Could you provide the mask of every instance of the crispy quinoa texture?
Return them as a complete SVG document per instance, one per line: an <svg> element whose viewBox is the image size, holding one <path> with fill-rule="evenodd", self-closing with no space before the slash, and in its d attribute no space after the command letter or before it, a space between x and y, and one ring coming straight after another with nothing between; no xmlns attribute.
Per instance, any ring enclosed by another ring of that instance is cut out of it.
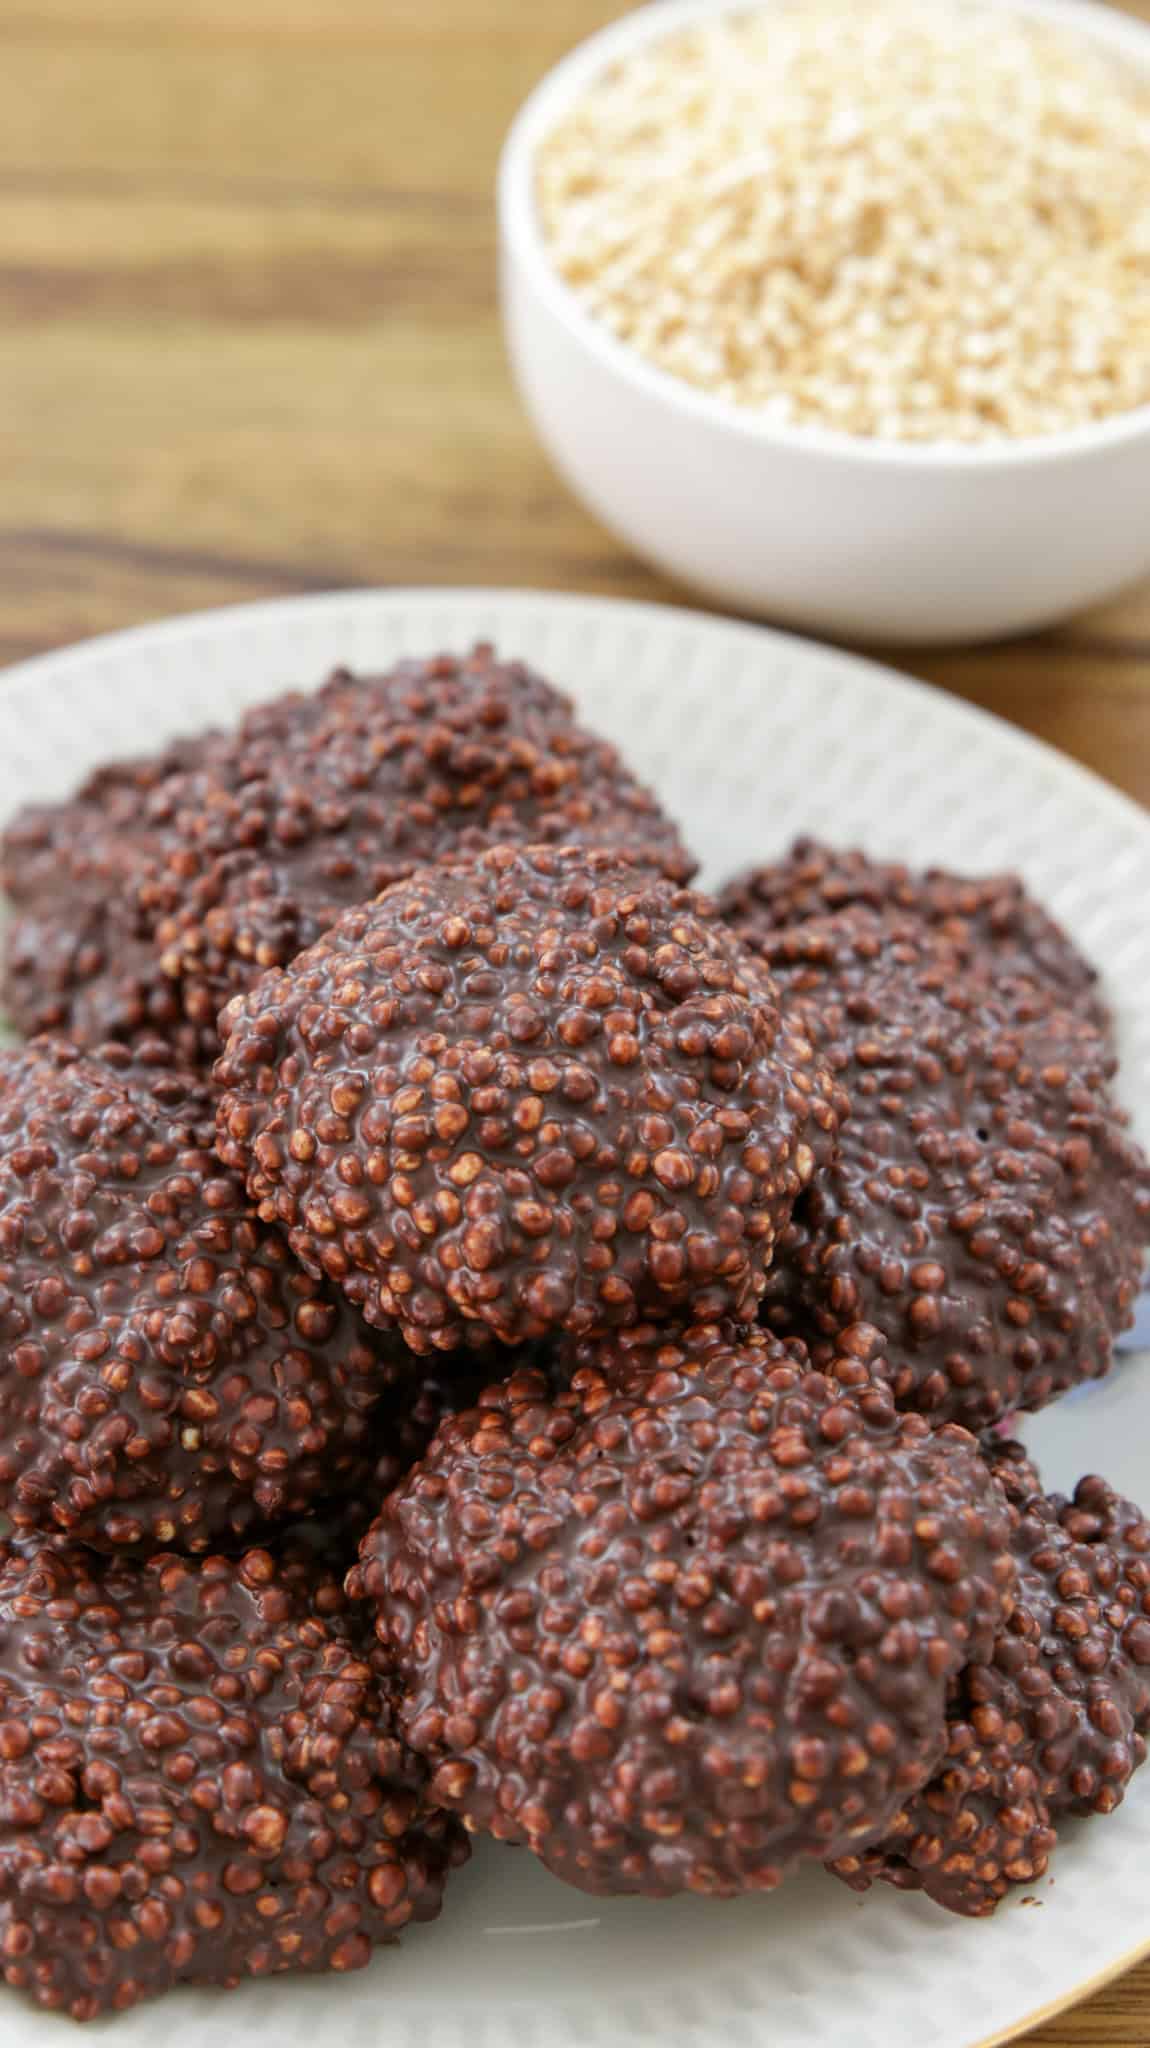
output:
<svg viewBox="0 0 1150 2048"><path fill-rule="evenodd" d="M937 1774L907 1805L884 1840L838 1862L835 1872L859 1890L877 1878L903 1889L920 1889L951 1911L973 1916L988 1915L1011 1888L1042 1877L1066 1815L1111 1813L1146 1756L1150 1713L1150 1525L1097 1476L1081 1480L1072 1500L1047 1495L1017 1446L1006 1445L990 1456L1011 1508L1012 1546L1019 1572L1015 1605L988 1661L970 1663L952 1687L946 1757Z"/></svg>
<svg viewBox="0 0 1150 2048"><path fill-rule="evenodd" d="M331 1277L374 1324L398 1326L411 1346L451 1348L477 1329L510 1344L561 1329L583 1334L656 1316L728 1312L752 1320L777 1238L799 1193L831 1151L843 1104L802 1034L782 1027L774 983L719 922L712 905L623 853L498 848L473 860L430 868L341 919L316 946L228 1007L218 1148L309 1271Z"/></svg>
<svg viewBox="0 0 1150 2048"><path fill-rule="evenodd" d="M253 1550L239 1558L110 1560L58 1543L0 1548L0 1975L40 2006L82 2020L122 2010L179 1984L235 1985L246 1976L358 1969L411 1923L435 1917L462 1839L455 1824L425 1801L425 1771L396 1734L381 1658L347 1614L339 1585L322 1570Z"/></svg>
<svg viewBox="0 0 1150 2048"><path fill-rule="evenodd" d="M150 760L102 769L70 802L29 807L5 834L0 865L14 912L7 945L6 999L13 1020L23 1032L64 1031L84 1046L163 1035L183 1061L208 1065L218 1050L217 1014L231 995L314 942L338 914L428 862L510 841L634 847L675 880L688 880L696 866L672 823L610 745L578 724L571 700L521 663L501 661L483 646L468 656L402 661L385 674L360 676L341 669L314 695L289 694L249 711L234 732L178 742Z"/></svg>
<svg viewBox="0 0 1150 2048"><path fill-rule="evenodd" d="M1064 1006L1081 1008L1106 1028L1109 1016L1097 989L1097 972L1047 912L1031 897L1018 877L1010 874L971 878L934 868L919 872L900 863L880 862L858 849L838 850L808 837L799 837L781 860L743 872L726 886L719 897L721 912L746 943L755 946L797 923L854 908L898 912L920 920L969 954L991 981L1028 980L1060 996Z"/></svg>
<svg viewBox="0 0 1150 2048"><path fill-rule="evenodd" d="M898 1398L935 1418L985 1430L1018 1408L1035 1409L1110 1368L1114 1337L1131 1322L1150 1233L1150 1171L1110 1093L1115 1061L1107 1041L1091 1022L1028 983L989 984L950 941L912 917L852 911L790 927L763 941L762 958L779 981L784 1017L805 1034L848 1093L852 1107L835 1157L796 1210L768 1284L767 1317L833 1347L856 1322L878 1327L899 1364Z"/></svg>
<svg viewBox="0 0 1150 2048"><path fill-rule="evenodd" d="M556 1874L592 1893L729 1893L774 1887L800 1859L833 1855L878 1835L934 1770L944 1749L947 1684L970 1658L988 1656L1013 1585L1006 1510L967 1433L896 1412L887 1384L844 1358L841 1378L811 1371L802 1354L760 1333L701 1326L635 1350L608 1345L557 1394L545 1374L522 1372L444 1425L426 1458L388 1500L365 1541L348 1590L373 1604L379 1636L401 1677L400 1726L433 1769L432 1792L473 1830L530 1846Z"/></svg>
<svg viewBox="0 0 1150 2048"><path fill-rule="evenodd" d="M280 1235L257 1217L238 1177L224 1169L212 1150L214 1102L197 1077L169 1069L163 1045L84 1056L55 1040L0 1055L0 1507L20 1530L62 1531L99 1547L200 1549L239 1542L367 1476L383 1452L374 1411L382 1393L411 1371L399 1345L364 1327L335 1290L298 1269Z"/></svg>

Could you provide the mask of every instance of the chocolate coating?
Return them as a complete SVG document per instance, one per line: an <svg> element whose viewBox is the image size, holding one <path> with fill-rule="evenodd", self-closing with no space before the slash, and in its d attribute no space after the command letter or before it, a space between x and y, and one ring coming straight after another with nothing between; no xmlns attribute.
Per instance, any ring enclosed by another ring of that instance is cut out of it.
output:
<svg viewBox="0 0 1150 2048"><path fill-rule="evenodd" d="M41 2005L80 2020L119 2011L184 1982L233 1986L247 1975L360 1968L407 1924L434 1917L461 1840L452 1822L424 1801L425 1772L396 1736L379 1655L349 1617L337 1583L299 1562L277 1565L267 1551L194 1562L167 1555L139 1564L59 1544L0 1550L0 1966L5 1981Z"/></svg>
<svg viewBox="0 0 1150 2048"><path fill-rule="evenodd" d="M895 1412L888 1386L845 1359L842 1381L820 1374L763 1332L698 1327L639 1349L605 1345L600 1366L578 1368L568 1390L555 1395L543 1374L523 1372L441 1427L432 1449L384 1505L348 1589L375 1604L377 1630L401 1677L400 1725L433 1768L432 1793L474 1830L530 1846L556 1874L591 1893L730 1893L774 1886L797 1861L873 1836L932 1771L943 1747L946 1681L970 1655L987 1654L1012 1583L1005 1511L968 1435Z"/></svg>
<svg viewBox="0 0 1150 2048"><path fill-rule="evenodd" d="M20 1529L60 1529L97 1546L206 1549L212 1542L231 1544L366 1476L379 1454L370 1437L373 1405L393 1376L409 1370L395 1345L364 1329L333 1290L296 1269L280 1236L257 1219L239 1180L220 1165L212 1150L214 1100L194 1078L168 1069L165 1047L109 1047L92 1059L57 1041L0 1056L0 1506Z"/></svg>
<svg viewBox="0 0 1150 2048"><path fill-rule="evenodd" d="M5 1004L8 1022L22 1035L63 1034L70 1042L93 1049L111 1040L133 1046L162 1039L172 1059L189 1068L204 1068L219 1050L217 1034L200 1030L185 1017L178 987L161 971L153 939L141 934L121 900L112 898L107 908L86 910L59 905L15 914L7 931L5 961Z"/></svg>
<svg viewBox="0 0 1150 2048"><path fill-rule="evenodd" d="M455 1346L478 1328L509 1344L562 1328L577 1333L695 1310L753 1318L774 1244L796 1197L831 1148L842 1104L802 1037L781 1027L774 984L718 921L710 901L679 889L628 854L539 847L494 849L472 861L430 868L340 921L287 971L274 971L227 1009L218 1146L310 1272L330 1275L374 1324L397 1324L412 1347Z"/></svg>
<svg viewBox="0 0 1150 2048"><path fill-rule="evenodd" d="M338 671L308 708L305 726L283 732L255 758L241 787L207 787L181 809L165 868L145 894L159 915L157 929L167 971L181 979L186 1010L197 1022L211 1024L230 995L315 942L343 909L367 900L426 864L505 842L635 846L676 880L688 880L696 865L651 794L634 780L614 749L575 723L571 701L519 662L500 663L486 646L466 657L402 662L386 675L364 678Z"/></svg>
<svg viewBox="0 0 1150 2048"><path fill-rule="evenodd" d="M218 1011L230 995L314 942L345 906L360 903L427 862L503 841L635 846L674 879L687 880L696 866L673 825L609 745L576 723L572 701L519 662L502 663L483 646L467 657L402 662L386 674L360 677L341 669L314 695L289 694L248 712L234 733L177 743L152 760L101 770L69 804L32 807L7 832L3 858L5 886L19 907L8 944L7 997L13 1019L24 1031L63 1030L84 1046L160 1033L189 1061L214 1057Z"/></svg>
<svg viewBox="0 0 1150 2048"><path fill-rule="evenodd" d="M307 1518L271 1538L279 1556L288 1542L301 1546L306 1554L318 1554L341 1581L355 1562L359 1546L385 1498L426 1453L444 1419L475 1405L485 1392L528 1362L538 1361L538 1369L554 1373L553 1346L533 1345L512 1350L495 1344L445 1355L438 1352L425 1361L411 1354L406 1371L400 1363L371 1414L363 1459L338 1492L318 1502Z"/></svg>
<svg viewBox="0 0 1150 2048"><path fill-rule="evenodd" d="M219 735L207 734L196 740L175 742L147 761L110 764L98 771L66 802L25 807L0 840L0 874L13 908L5 939L4 996L11 1023L25 1035L58 1031L91 1048L113 1038L127 1043L164 1038L183 1062L194 1063L211 1054L199 1030L185 1019L178 988L163 974L149 920L141 914L136 898L140 877L161 849L168 824L167 793L178 780L218 752Z"/></svg>
<svg viewBox="0 0 1150 2048"><path fill-rule="evenodd" d="M1072 1501L1033 1490L1036 1476L1016 1445L990 1455L1012 1509L1012 1547L1020 1570L1016 1604L988 1662L967 1667L953 1688L946 1763L927 1787L909 1802L885 1840L837 1864L837 1873L859 1890L878 1878L904 1889L921 1889L952 1911L974 1916L990 1914L1012 1884L1032 1882L1044 1873L1064 1814L1111 1813L1121 1801L1128 1780L1145 1760L1150 1719L1150 1525L1098 1477L1081 1480Z"/></svg>
<svg viewBox="0 0 1150 2048"><path fill-rule="evenodd" d="M1083 1009L1102 1025L1109 1025L1108 1013L1097 989L1098 974L1056 922L1029 895L1017 875L965 878L937 868L918 873L899 863L879 863L860 850L835 849L808 837L799 837L781 861L744 872L729 883L720 896L721 912L750 944L803 921L857 907L914 915L975 956L992 979L1028 979L1058 994L1066 1006Z"/></svg>
<svg viewBox="0 0 1150 2048"><path fill-rule="evenodd" d="M771 1280L767 1314L833 1344L856 1320L877 1326L899 1360L898 1398L933 1416L983 1429L1018 1407L1037 1409L1076 1383L1107 1372L1115 1336L1132 1318L1150 1226L1150 1173L1109 1093L1115 1061L1091 1023L1023 984L991 986L967 968L965 955L916 920L856 912L801 924L763 941L764 958L779 981L785 1012L805 1031L850 1094L852 1109L836 1158L797 1211Z"/></svg>

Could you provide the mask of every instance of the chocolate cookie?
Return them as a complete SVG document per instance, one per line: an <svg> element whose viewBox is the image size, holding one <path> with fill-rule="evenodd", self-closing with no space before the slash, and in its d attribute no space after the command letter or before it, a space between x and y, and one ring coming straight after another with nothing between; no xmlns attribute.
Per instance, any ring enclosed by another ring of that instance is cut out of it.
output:
<svg viewBox="0 0 1150 2048"><path fill-rule="evenodd" d="M1026 983L990 985L970 964L966 952L916 919L855 911L794 926L762 941L762 956L779 982L786 1017L806 1034L847 1090L853 1107L836 1156L797 1209L769 1285L768 1315L833 1346L856 1321L876 1325L899 1360L899 1400L980 1430L1019 1407L1035 1409L1110 1366L1114 1336L1131 1322L1150 1230L1150 1171L1111 1098L1114 1059L1097 1028Z"/></svg>
<svg viewBox="0 0 1150 2048"><path fill-rule="evenodd" d="M914 871L900 863L881 863L859 850L836 850L808 837L800 837L780 861L746 871L729 883L720 896L721 912L751 944L805 920L857 907L911 914L976 955L990 979L1028 979L1058 995L1066 1006L1079 1008L1107 1027L1109 1016L1097 988L1098 972L1013 874L971 878L936 869Z"/></svg>
<svg viewBox="0 0 1150 2048"><path fill-rule="evenodd" d="M878 1878L904 1889L921 1889L951 1911L977 1916L991 1913L1012 1884L1031 1883L1045 1872L1064 1815L1113 1812L1132 1774L1145 1761L1150 1715L1150 1525L1099 1478L1083 1479L1071 1502L1036 1491L1034 1470L1010 1447L992 1458L1012 1507L1013 1549L1020 1570L1016 1603L987 1663L972 1662L952 1688L946 1762L924 1790L910 1801L884 1840L835 1864L836 1872L859 1890Z"/></svg>
<svg viewBox="0 0 1150 2048"><path fill-rule="evenodd" d="M782 1026L774 983L721 925L709 900L680 889L625 853L499 848L468 862L439 864L350 913L286 971L272 971L226 1012L218 1147L310 1272L329 1275L373 1323L398 1325L412 1347L454 1347L478 1329L509 1344L560 1329L585 1333L654 1316L709 1312L753 1319L779 1230L832 1143L843 1104L800 1033Z"/></svg>
<svg viewBox="0 0 1150 2048"><path fill-rule="evenodd" d="M401 1677L400 1726L433 1769L433 1794L475 1830L530 1846L556 1874L592 1893L728 1893L775 1886L799 1859L837 1854L879 1833L935 1768L944 1744L947 1681L972 1657L988 1655L1012 1587L1006 1508L967 1433L896 1413L887 1382L844 1358L841 1379L812 1372L801 1355L759 1332L699 1327L655 1342L602 1346L599 1366L577 1365L594 1347L580 1343L567 1391L529 1371L486 1393L478 1407L444 1423L428 1455L391 1496L366 1539L348 1590L374 1604L377 1630Z"/></svg>
<svg viewBox="0 0 1150 2048"><path fill-rule="evenodd" d="M145 892L169 973L182 981L184 1006L197 1023L212 1024L230 993L248 988L262 968L284 964L317 940L345 907L364 902L424 865L507 841L635 847L676 880L688 880L696 865L653 797L632 777L614 749L578 724L570 700L521 663L502 663L483 646L468 657L403 662L384 676L360 677L339 671L307 707L306 724L286 729L258 751L241 788L210 778L180 810L164 867Z"/></svg>
<svg viewBox="0 0 1150 2048"><path fill-rule="evenodd" d="M315 941L344 907L363 902L426 862L503 841L635 846L671 877L685 881L696 867L673 825L611 747L577 723L571 700L519 662L499 662L488 647L467 656L403 661L386 674L359 676L340 670L315 694L292 693L249 711L235 731L177 743L152 760L101 770L70 803L33 807L17 820L4 839L4 883L18 908L8 943L7 1000L13 1019L23 1031L62 1030L84 1045L162 1033L185 1060L209 1061L217 1050L216 1017L229 996Z"/></svg>
<svg viewBox="0 0 1150 2048"><path fill-rule="evenodd" d="M425 1772L396 1734L379 1654L349 1618L338 1584L300 1559L282 1565L258 1549L239 1559L99 1559L75 1545L0 1546L0 1973L41 2006L83 2020L128 2007L181 1983L235 1986L244 1976L358 1968L410 1923L434 1917L462 1840L454 1823L425 1801Z"/></svg>
<svg viewBox="0 0 1150 2048"><path fill-rule="evenodd" d="M159 854L169 824L168 793L182 778L220 752L220 735L175 742L148 760L111 764L98 771L66 802L25 807L0 840L0 874L12 907L5 938L4 999L10 1022L24 1035L58 1031L91 1048L111 1039L130 1043L162 1037L185 1065L211 1057L213 1046L185 1016L179 990L162 971L150 921L137 902L138 885L150 861Z"/></svg>
<svg viewBox="0 0 1150 2048"><path fill-rule="evenodd" d="M224 1169L212 1151L214 1100L194 1077L168 1069L166 1047L108 1048L91 1059L57 1041L0 1056L0 1506L20 1529L62 1530L97 1546L204 1549L214 1543L235 1543L370 1473L380 1450L371 1448L372 1411L384 1387L411 1369L399 1346L365 1329L333 1289L298 1270L279 1234L258 1220L238 1178Z"/></svg>

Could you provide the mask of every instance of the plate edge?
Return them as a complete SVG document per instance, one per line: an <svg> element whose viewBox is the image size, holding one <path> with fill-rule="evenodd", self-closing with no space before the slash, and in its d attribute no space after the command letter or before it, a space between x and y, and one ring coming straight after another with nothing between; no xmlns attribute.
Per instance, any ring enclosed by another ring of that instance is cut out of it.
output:
<svg viewBox="0 0 1150 2048"><path fill-rule="evenodd" d="M0 669L0 692L37 683L46 665L80 664L93 655L112 656L181 636L193 628L200 630L229 624L255 626L270 613L286 616L366 603L386 609L425 605L431 607L506 604L525 610L538 606L572 610L591 607L616 618L664 622L734 634L747 640L763 637L780 647L809 651L842 668L873 675L912 701L924 694L945 704L949 714L1032 757L1037 752L1063 776L1076 781L1100 801L1150 838L1150 813L1138 800L1046 740L941 686L892 668L878 657L750 619L659 600L620 598L605 594L546 590L521 586L431 585L389 587L365 585L247 601L161 617L50 649Z"/></svg>

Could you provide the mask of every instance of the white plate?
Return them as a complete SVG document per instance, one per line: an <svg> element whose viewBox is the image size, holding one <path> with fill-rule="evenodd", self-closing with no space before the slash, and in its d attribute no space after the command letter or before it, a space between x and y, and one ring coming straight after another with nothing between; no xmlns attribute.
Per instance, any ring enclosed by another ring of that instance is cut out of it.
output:
<svg viewBox="0 0 1150 2048"><path fill-rule="evenodd" d="M223 718L286 686L314 684L338 660L361 666L491 638L571 690L589 721L617 740L680 819L712 882L806 829L888 854L978 871L1015 867L1103 966L1121 1024L1125 1094L1145 1141L1150 1132L1150 819L1134 804L1061 756L992 718L868 663L768 631L650 606L510 592L357 593L249 606L139 629L21 665L0 682L0 744L6 812L29 798L61 795L95 763ZM186 1992L109 2024L122 2047L222 2048L240 2038L259 2048L597 2048L643 2042L719 2048L986 2048L1084 1993L1150 1949L1150 1766L1113 1819L1068 1829L1050 1878L982 1924L950 1918L922 1900L879 1889L861 1901L814 1869L770 1897L731 1902L595 1901L554 1881L523 1851L483 1849L451 1889L443 1917L356 1977L252 1984L229 1996ZM1027 1433L1058 1485L1096 1468L1150 1504L1150 1375L1135 1365L1037 1421ZM75 2030L0 1993L0 2040L9 2048L75 2041Z"/></svg>

